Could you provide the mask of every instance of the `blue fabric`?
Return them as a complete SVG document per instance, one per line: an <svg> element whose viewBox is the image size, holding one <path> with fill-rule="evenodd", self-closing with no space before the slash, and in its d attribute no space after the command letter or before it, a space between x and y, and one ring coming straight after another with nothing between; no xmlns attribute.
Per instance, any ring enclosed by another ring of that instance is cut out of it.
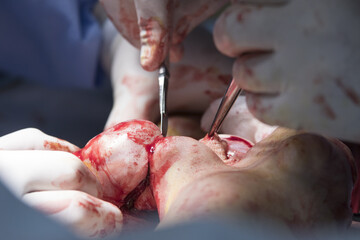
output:
<svg viewBox="0 0 360 240"><path fill-rule="evenodd" d="M11 75L23 77L31 81L49 85L57 85L77 87L89 87L94 86L99 78L99 52L101 41L101 29L92 13L92 9L97 0L0 0L0 71L4 72Z"/></svg>

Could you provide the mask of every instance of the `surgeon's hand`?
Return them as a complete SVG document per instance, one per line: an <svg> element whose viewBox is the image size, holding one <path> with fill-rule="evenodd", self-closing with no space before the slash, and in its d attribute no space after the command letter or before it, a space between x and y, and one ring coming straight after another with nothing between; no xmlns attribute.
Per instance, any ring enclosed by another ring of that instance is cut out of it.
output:
<svg viewBox="0 0 360 240"><path fill-rule="evenodd" d="M184 47L183 56L179 62L171 64L170 69L170 77L168 93L168 110L170 115L179 114L202 114L214 99L222 97L231 79L231 67L234 59L226 57L217 50L212 40L212 35L200 26L193 31L183 42ZM104 29L105 36L104 41L107 45L108 49L103 49L103 61L110 73L113 90L113 96L114 102L112 110L108 118L105 128L109 128L120 122L132 119L145 119L157 123L160 117L159 110L159 98L158 71L149 72L142 69L139 59L139 50L133 46L118 33L110 21L106 21ZM106 35L116 35L112 38L107 38Z"/></svg>
<svg viewBox="0 0 360 240"><path fill-rule="evenodd" d="M219 50L229 56L238 57L233 67L233 75L239 85L247 91L247 102L249 109L257 118L266 123L311 131L355 142L360 142L360 129L358 123L360 116L360 46L360 2L356 0L320 0L314 1L290 0L286 1L272 0L234 0L232 5L217 20L214 31L215 42Z"/></svg>
<svg viewBox="0 0 360 240"><path fill-rule="evenodd" d="M122 35L134 46L141 49L141 64L144 69L150 71L157 69L166 56L169 49L171 61L172 60L181 58L181 43L188 33L200 23L213 14L228 2L227 0L152 0L100 0L104 7L108 15Z"/></svg>
<svg viewBox="0 0 360 240"><path fill-rule="evenodd" d="M121 211L114 205L100 199L102 195L101 188L96 178L84 164L72 153L80 149L66 141L47 135L36 129L29 128L8 134L0 138L0 179L9 189L15 195L26 203L38 209L58 221L70 227L78 234L83 237L103 237L117 233L121 230L123 218Z"/></svg>

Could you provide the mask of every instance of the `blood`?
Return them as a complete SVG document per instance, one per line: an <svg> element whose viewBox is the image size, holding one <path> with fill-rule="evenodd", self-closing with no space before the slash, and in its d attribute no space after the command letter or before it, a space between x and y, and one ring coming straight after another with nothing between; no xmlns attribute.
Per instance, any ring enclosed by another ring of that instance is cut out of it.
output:
<svg viewBox="0 0 360 240"><path fill-rule="evenodd" d="M335 113L323 95L319 95L314 98L314 102L321 106L325 114L331 119L336 119L336 115Z"/></svg>
<svg viewBox="0 0 360 240"><path fill-rule="evenodd" d="M199 20L204 16L206 16L205 12L206 13L209 9L209 4L202 4L204 5L199 4L201 5L197 7L193 13L189 14L186 15L179 19L174 29L173 39L172 40L173 44L178 44L183 41L183 40L190 31L191 29L191 23Z"/></svg>
<svg viewBox="0 0 360 240"><path fill-rule="evenodd" d="M238 22L242 22L244 17L243 18L243 13L239 13L237 16L237 20Z"/></svg>
<svg viewBox="0 0 360 240"><path fill-rule="evenodd" d="M253 70L250 68L246 66L245 65L244 70L246 74L246 76L251 77L255 76L254 75Z"/></svg>
<svg viewBox="0 0 360 240"><path fill-rule="evenodd" d="M225 85L229 85L232 79L232 75L226 74L220 74L218 77L219 81L220 81Z"/></svg>
<svg viewBox="0 0 360 240"><path fill-rule="evenodd" d="M247 147L252 148L253 146L253 144L246 140L242 138L236 136L232 136L224 139L232 141L238 141L244 143Z"/></svg>
<svg viewBox="0 0 360 240"><path fill-rule="evenodd" d="M214 100L219 98L223 96L223 93L210 91L211 90L205 90L204 93L212 99L214 99Z"/></svg>
<svg viewBox="0 0 360 240"><path fill-rule="evenodd" d="M233 165L240 161L241 160L246 157L247 152L253 147L253 144L242 138L234 136L233 136L223 139L223 140L227 142L226 153L227 160L224 162L228 165Z"/></svg>
<svg viewBox="0 0 360 240"><path fill-rule="evenodd" d="M183 16L177 23L175 27L174 35L172 40L173 44L179 44L185 38L188 33L190 29L190 17L188 16Z"/></svg>
<svg viewBox="0 0 360 240"><path fill-rule="evenodd" d="M161 142L162 144L165 143L168 138L159 137L161 138L157 138L153 143L146 146L147 152L148 152L148 156L149 168L154 169L154 164L153 155L155 151L156 147L156 143L157 145L161 140ZM159 179L161 179L165 173L167 169L172 165L168 166L167 167L167 163L170 161L166 161L165 166L162 166L160 169L156 170L156 175L148 173L149 174L150 174L150 180L152 186L157 186L158 182L159 184ZM166 140L164 141L162 141L162 140Z"/></svg>
<svg viewBox="0 0 360 240"><path fill-rule="evenodd" d="M341 89L352 102L357 105L360 105L360 98L354 90L344 85L340 78L339 77L336 81L337 86Z"/></svg>
<svg viewBox="0 0 360 240"><path fill-rule="evenodd" d="M141 44L147 46L151 48L150 52L142 53L142 58L147 60L146 62L142 61L144 69L149 70L153 70L159 67L158 65L162 62L162 60L165 56L166 45L169 41L169 26L166 27L155 18L151 17L147 19L140 17L139 26L142 31L141 36L143 40ZM153 33L159 33L160 31L160 36L153 36ZM145 34L142 33L145 31Z"/></svg>
<svg viewBox="0 0 360 240"><path fill-rule="evenodd" d="M223 95L223 91L231 80L231 75L220 74L218 69L214 67L209 67L205 69L200 69L190 65L179 64L175 66L171 73L172 75L172 79L177 80L171 82L169 86L169 89L179 90L177 89L186 87L195 82L207 82L213 91L216 90Z"/></svg>
<svg viewBox="0 0 360 240"><path fill-rule="evenodd" d="M165 161L165 162L160 168L156 170L156 172L151 175L151 182L153 187L155 187L159 185L161 180L171 166L172 166L173 162L171 161Z"/></svg>
<svg viewBox="0 0 360 240"><path fill-rule="evenodd" d="M100 171L106 175L108 181L107 183L101 182L104 192L104 196L102 198L107 201L112 203L117 206L120 207L124 204L125 193L121 187L119 185L113 178L107 169L103 168ZM109 189L111 190L109 194L106 190ZM110 186L107 184L108 182L110 185Z"/></svg>
<svg viewBox="0 0 360 240"><path fill-rule="evenodd" d="M100 208L102 204L100 201L93 197L89 195L87 197L90 199L83 200L86 202L79 202L79 206L85 209L90 212L94 213L95 215L100 216L100 212L99 212L98 208Z"/></svg>
<svg viewBox="0 0 360 240"><path fill-rule="evenodd" d="M135 208L135 203L144 192L150 184L151 180L151 178L153 178L150 173L150 164L153 160L153 155L155 151L155 147L156 143L162 139L164 138L160 135L159 135L149 144L144 144L144 142L139 139L138 139L137 143L143 145L145 148L148 154L148 171L146 176L145 179L140 182L125 198L123 202L124 204L120 209L129 216L136 217L138 217L139 213Z"/></svg>
<svg viewBox="0 0 360 240"><path fill-rule="evenodd" d="M101 234L101 238L103 238L110 234L114 232L116 228L116 218L115 213L111 212L110 212L105 216L104 223L105 229L101 230L106 234Z"/></svg>
<svg viewBox="0 0 360 240"><path fill-rule="evenodd" d="M90 162L91 166L96 170L95 175L97 175L104 191L103 199L112 203L126 210L133 208L135 202L149 184L149 171L147 174L146 178L139 183L133 190L128 193L124 192L120 183L118 183L112 174L106 163L112 153L111 149L108 149L101 140L104 136L116 138L121 134L127 134L128 139L139 145L143 146L148 153L148 163L154 150L154 145L156 141L162 137L159 129L156 125L149 121L141 120L130 120L132 121L122 122L110 128L91 139L82 150L73 153L83 161ZM137 165L136 161L133 165Z"/></svg>
<svg viewBox="0 0 360 240"><path fill-rule="evenodd" d="M147 78L143 76L133 75L135 74L132 75L124 75L121 82L123 86L126 86L130 92L137 96L141 96L146 95L150 92L152 92L155 90L156 90L157 85L153 84L143 84L150 81Z"/></svg>
<svg viewBox="0 0 360 240"><path fill-rule="evenodd" d="M64 151L72 153L70 152L72 152L70 148L69 147L58 142L53 142L45 140L43 145L44 147L44 148L57 151Z"/></svg>
<svg viewBox="0 0 360 240"><path fill-rule="evenodd" d="M238 13L236 18L239 23L245 22L244 21L245 15L250 13L253 11L249 8L245 7L243 7L241 11L241 12Z"/></svg>
<svg viewBox="0 0 360 240"><path fill-rule="evenodd" d="M111 153L105 150L106 149L100 142L103 136L113 134L119 134L123 132L131 127L135 128L135 125L140 125L141 130L149 129L151 133L151 126L153 130L155 126L152 122L140 120L132 120L130 121L122 122L110 128L96 136L89 141L84 148L74 153L78 157L83 161L86 160L90 161L91 165L98 171L102 165L103 167L106 163L106 160ZM150 136L150 138L156 135L148 135L145 139L143 135L138 135L138 131L128 131L127 133L129 138L137 144L144 145L144 141L148 140Z"/></svg>

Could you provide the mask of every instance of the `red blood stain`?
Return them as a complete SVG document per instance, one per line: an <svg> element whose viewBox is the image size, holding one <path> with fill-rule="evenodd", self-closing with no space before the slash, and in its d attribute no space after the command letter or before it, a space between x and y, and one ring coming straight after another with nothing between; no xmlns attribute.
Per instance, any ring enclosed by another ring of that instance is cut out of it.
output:
<svg viewBox="0 0 360 240"><path fill-rule="evenodd" d="M102 137L106 135L114 135L114 137L118 136L121 133L132 126L136 125L140 125L141 127L139 131L127 132L129 138L136 143L142 145L144 144L144 141L148 140L148 138L153 136L149 136L139 135L138 137L138 132L142 132L142 130L145 130L152 126L152 125L156 127L154 124L147 121L135 120L130 120L132 121L122 122L117 124L96 136L89 141L83 149L79 151L74 153L77 156L83 161L88 160L97 171L102 166L106 165L106 159L110 156L110 152L106 151L106 147L101 142Z"/></svg>
<svg viewBox="0 0 360 240"><path fill-rule="evenodd" d="M337 86L342 90L345 94L354 104L359 105L360 105L360 98L354 90L344 84L340 78L337 78L336 81Z"/></svg>
<svg viewBox="0 0 360 240"><path fill-rule="evenodd" d="M78 169L75 174L75 177L74 175L70 173L70 174L63 175L52 181L51 180L51 184L55 187L57 187L64 190L73 189L79 189L84 181L85 175L82 171ZM86 179L86 181L91 181L90 179ZM74 180L75 178L75 182Z"/></svg>
<svg viewBox="0 0 360 240"><path fill-rule="evenodd" d="M152 123L150 124L148 124L142 125L142 127L136 131L131 131L127 132L127 135L130 140L139 145L141 145L146 149L148 145L153 143L159 135L156 133L160 133L156 130L158 130L158 127ZM153 128L155 131L152 131Z"/></svg>
<svg viewBox="0 0 360 240"><path fill-rule="evenodd" d="M122 1L119 1L119 10L116 12L120 13L113 16L112 17L109 13L108 16L123 36L130 42L136 46L138 46L139 45L133 43L139 42L140 35L139 34L139 29L136 14L135 8L129 8L127 4L127 6L124 6L128 3L122 3ZM102 2L101 2L103 6L107 9L106 5Z"/></svg>
<svg viewBox="0 0 360 240"><path fill-rule="evenodd" d="M78 203L79 206L92 213L99 217L100 217L99 207L100 208L102 204L98 199L97 199L89 195L87 195L87 199L84 199Z"/></svg>
<svg viewBox="0 0 360 240"><path fill-rule="evenodd" d="M172 42L175 44L179 44L186 36L189 33L190 29L190 19L192 19L188 16L183 16L177 23L175 27L174 35L172 39Z"/></svg>
<svg viewBox="0 0 360 240"><path fill-rule="evenodd" d="M119 207L124 205L124 208L128 208L133 207L133 204L145 189L147 187L149 180L148 176L135 187L131 192L127 194L119 187L121 184L117 182L107 165L106 161L111 157L111 150L107 150L107 146L104 146L100 139L104 136L111 136L115 138L122 134L127 134L128 139L139 145L142 145L150 156L153 152L152 147L155 141L162 137L157 126L151 122L142 120L132 120L130 121L120 123L112 127L90 140L82 150L75 153L82 161L90 162L92 167L96 170L95 175L100 175L99 179L103 187L104 191L103 199L113 203Z"/></svg>
<svg viewBox="0 0 360 240"><path fill-rule="evenodd" d="M244 22L245 15L250 13L253 11L249 8L245 7L243 7L239 13L238 13L236 17L237 21L241 23Z"/></svg>
<svg viewBox="0 0 360 240"><path fill-rule="evenodd" d="M219 88L218 92L224 92L221 90L225 89L231 80L231 75L221 74L218 69L214 67L210 67L205 69L201 69L190 65L181 65L179 64L173 68L171 74L171 78L175 80L170 82L169 89L173 89L175 90L189 86L195 82L208 82L210 87L211 86L213 90Z"/></svg>
<svg viewBox="0 0 360 240"><path fill-rule="evenodd" d="M140 84L144 81L143 77L137 76L132 76L124 75L124 76L121 82L123 86L126 86L130 92L131 92L137 95L141 95L141 93L145 93L147 91L143 91L142 86L143 88L143 84Z"/></svg>
<svg viewBox="0 0 360 240"><path fill-rule="evenodd" d="M244 69L246 76L253 77L254 75L253 70L246 66L244 66Z"/></svg>
<svg viewBox="0 0 360 240"><path fill-rule="evenodd" d="M100 141L103 136L114 129L115 128L111 128L96 136L89 141L84 148L74 153L75 155L83 161L89 161L93 167L97 170L99 170L101 166L105 165L106 163L106 159L109 155L109 153L106 153L103 149L103 147ZM122 123L118 124L121 125ZM114 126L117 127L117 125Z"/></svg>
<svg viewBox="0 0 360 240"><path fill-rule="evenodd" d="M214 100L219 98L223 96L223 93L210 91L211 90L205 90L204 93L212 99L214 99Z"/></svg>
<svg viewBox="0 0 360 240"><path fill-rule="evenodd" d="M72 152L70 148L68 146L64 145L59 142L53 142L45 140L43 144L44 148L47 149L57 151L61 151L70 152L70 153ZM59 141L63 141L64 140L59 139Z"/></svg>
<svg viewBox="0 0 360 240"><path fill-rule="evenodd" d="M251 98L252 101L250 102L249 109L252 112L256 112L258 114L263 115L272 109L273 106L269 104L268 106L263 106L262 99L261 100L261 95L259 95ZM256 94L251 94L254 95Z"/></svg>
<svg viewBox="0 0 360 240"><path fill-rule="evenodd" d="M228 74L220 74L219 76L218 74L218 79L222 82L224 83L222 84L229 85L232 79L232 75Z"/></svg>
<svg viewBox="0 0 360 240"><path fill-rule="evenodd" d="M100 237L103 238L110 234L114 232L116 228L116 218L115 213L111 212L110 212L105 216L104 221L104 223L105 229L102 229L100 232Z"/></svg>
<svg viewBox="0 0 360 240"><path fill-rule="evenodd" d="M227 142L226 147L225 153L226 153L227 160L224 161L226 164L231 166L237 163L246 157L247 152L253 147L253 144L242 138L234 136L222 139Z"/></svg>
<svg viewBox="0 0 360 240"><path fill-rule="evenodd" d="M151 182L153 187L156 188L159 184L161 180L171 166L172 166L173 162L171 161L165 161L165 163L158 169L157 169L155 173L151 174Z"/></svg>
<svg viewBox="0 0 360 240"><path fill-rule="evenodd" d="M146 33L144 35L142 32L142 45L146 45L152 48L155 47L155 50L147 53L146 52L144 57L148 59L143 67L147 70L153 70L159 67L158 65L161 63L168 49L165 49L166 45L169 41L170 36L168 33L169 27L165 28L156 18L152 17L147 19L140 17L139 24L140 29ZM153 32L158 33L160 32L160 36L153 36ZM156 66L153 64L157 64Z"/></svg>
<svg viewBox="0 0 360 240"><path fill-rule="evenodd" d="M197 6L194 8L192 8L193 12L186 15L180 18L176 24L174 28L174 32L172 40L173 44L178 44L183 41L183 40L186 36L191 30L192 28L191 23L197 21L202 18L209 9L209 4L202 4L204 5Z"/></svg>
<svg viewBox="0 0 360 240"><path fill-rule="evenodd" d="M244 18L243 13L238 13L237 17L237 21L240 22L242 22Z"/></svg>
<svg viewBox="0 0 360 240"><path fill-rule="evenodd" d="M237 141L242 143L246 145L247 147L252 148L253 146L253 144L246 140L242 138L236 136L232 136L224 139L232 141Z"/></svg>
<svg viewBox="0 0 360 240"><path fill-rule="evenodd" d="M331 119L336 119L336 115L334 111L333 111L331 107L328 103L323 95L319 95L314 98L314 102L321 106L323 110L326 115L327 116Z"/></svg>
<svg viewBox="0 0 360 240"><path fill-rule="evenodd" d="M101 178L100 181L104 191L102 199L112 203L115 205L119 207L123 205L124 203L123 199L126 197L125 193L121 187L121 183L117 183L117 182L113 177L108 168L107 167L105 168L101 168L98 172L105 174L106 178Z"/></svg>
<svg viewBox="0 0 360 240"><path fill-rule="evenodd" d="M157 206L160 206L161 198L156 189L157 189L160 183L164 184L163 178L166 173L175 161L175 160L170 157L171 158L164 159L161 155L161 151L158 152L159 155L158 155L156 160L163 161L161 162L154 162L153 155L156 148L158 144L160 145L161 143L161 149L163 149L172 141L173 137L167 137L165 138L161 138L154 142L153 147L147 148L150 150L149 153L149 165L151 170L150 175L150 184ZM161 210L159 209L158 209L159 213L159 215Z"/></svg>
<svg viewBox="0 0 360 240"><path fill-rule="evenodd" d="M76 172L76 177L77 181L79 184L82 183L83 179L85 175L82 171L78 170Z"/></svg>

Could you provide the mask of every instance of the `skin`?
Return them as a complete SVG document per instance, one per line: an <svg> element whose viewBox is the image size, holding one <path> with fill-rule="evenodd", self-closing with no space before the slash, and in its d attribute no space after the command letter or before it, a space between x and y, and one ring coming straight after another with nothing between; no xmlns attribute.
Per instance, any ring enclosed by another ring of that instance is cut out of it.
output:
<svg viewBox="0 0 360 240"><path fill-rule="evenodd" d="M119 207L124 207L129 210L127 206L137 199L128 199L127 197L135 188L141 184L148 174L148 155L149 147L157 138L161 137L161 133L158 127L149 121L132 120L126 122L120 123L98 135L89 141L83 149L76 154L94 174L101 184L103 192L103 198L113 203ZM142 210L146 209L147 205L143 207L139 205L137 210ZM145 185L141 191L144 191ZM133 208L133 206L128 207Z"/></svg>
<svg viewBox="0 0 360 240"><path fill-rule="evenodd" d="M288 127L294 129L301 129L334 137L353 142L360 143L360 130L353 127L360 118L360 91L358 62L360 61L360 51L358 47L360 16L357 10L360 6L359 1L351 0L314 1L310 4L300 0L278 1L235 1L218 19L215 25L214 38L217 48L225 55L238 58L233 66L233 75L237 83L246 90L247 104L251 113L260 120L268 124Z"/></svg>
<svg viewBox="0 0 360 240"><path fill-rule="evenodd" d="M187 0L154 0L150 2L145 0L100 0L108 15L118 30L132 45L141 50L140 56L141 66L148 71L153 71L157 69L164 60L169 51L171 55L174 53L181 51L181 43L193 28L212 15L227 3L229 0L197 0L196 2Z"/></svg>
<svg viewBox="0 0 360 240"><path fill-rule="evenodd" d="M143 215L136 215L157 206L161 227L213 214L243 216L250 214L256 216L267 216L278 220L291 229L309 230L321 226L331 226L342 229L346 228L352 219L349 204L351 188L356 175L351 173L352 156L346 146L336 140L328 140L320 136L283 129L279 129L254 146L246 140L227 135L222 135L211 138L206 137L200 141L187 137L162 137L158 128L152 122L141 120L134 120L118 124L91 139L84 148L74 153L63 151L35 150L0 150L0 178L22 200L72 228L82 236L101 237L118 233L122 229L137 229L147 225ZM46 139L53 138L33 129L28 129L19 132L29 136L38 134L34 142L40 143L39 135ZM304 198L295 198L291 196L307 196ZM264 185L264 177L270 184ZM15 132L19 139L23 135ZM1 138L7 137L14 139L10 134ZM272 206L282 206L281 210ZM14 175L22 177L14 179ZM69 144L62 140L58 142Z"/></svg>
<svg viewBox="0 0 360 240"><path fill-rule="evenodd" d="M178 223L215 215L237 217L251 216L256 218L265 216L280 222L291 229L295 233L300 230L307 231L326 226L336 229L345 229L351 222L351 213L349 205L351 189L353 182L349 161L353 161L350 155L341 147L322 137L305 133L298 133L292 130L278 129L271 135L253 147L242 160L232 166L228 166L212 150L201 143L185 137L169 137L158 142L153 157L150 162L152 178L151 185L153 189L161 221L159 227L167 227ZM270 184L263 184L265 179Z"/></svg>

